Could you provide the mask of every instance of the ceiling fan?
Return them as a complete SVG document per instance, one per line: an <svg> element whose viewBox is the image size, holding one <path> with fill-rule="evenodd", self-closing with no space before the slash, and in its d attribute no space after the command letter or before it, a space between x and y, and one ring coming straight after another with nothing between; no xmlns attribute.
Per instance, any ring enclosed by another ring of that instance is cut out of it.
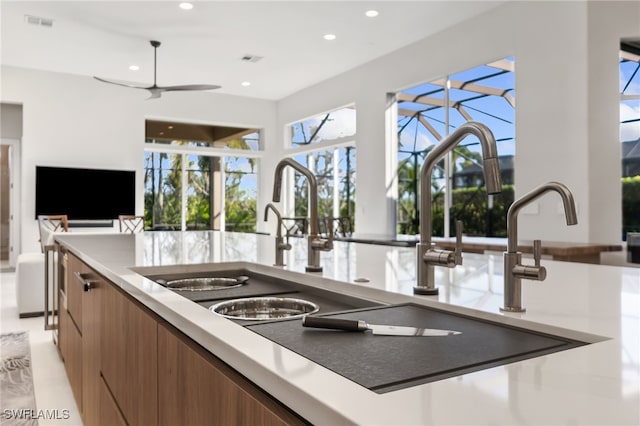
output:
<svg viewBox="0 0 640 426"><path fill-rule="evenodd" d="M158 41L152 40L149 42L154 49L154 81L152 86L139 86L134 84L112 81L94 76L96 80L103 82L117 85L132 88L148 90L152 95L147 99L160 98L163 92L174 91L190 91L211 90L220 88L222 86L214 85L198 84L167 86L163 87L156 84L157 63L157 48L162 44Z"/></svg>

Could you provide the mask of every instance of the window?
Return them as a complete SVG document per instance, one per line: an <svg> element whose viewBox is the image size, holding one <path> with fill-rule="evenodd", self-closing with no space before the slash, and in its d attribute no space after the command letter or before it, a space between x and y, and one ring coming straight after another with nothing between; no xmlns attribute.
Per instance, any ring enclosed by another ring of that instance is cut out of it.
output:
<svg viewBox="0 0 640 426"><path fill-rule="evenodd" d="M320 151L315 151L309 154L298 155L293 158L301 164L314 172L318 186L318 209L320 218L350 218L351 231L353 227L353 217L355 204L354 200L355 192L355 147L344 147ZM308 196L308 185L306 179L296 172L296 177L294 186L295 202L294 216L307 216ZM326 232L326 223L320 223L321 232Z"/></svg>
<svg viewBox="0 0 640 426"><path fill-rule="evenodd" d="M481 147L475 136L466 137L453 151L452 155L444 158L435 169L432 176L433 200L432 227L434 234L448 236L455 220L463 220L466 235L506 237L506 211L513 200L513 160L515 153L515 64L513 58L506 58L402 91L396 95L398 110L398 190L397 232L401 234L419 234L419 205L420 172L424 159L430 150L454 130L468 121L478 121L488 126L496 138L503 183L503 193L489 197L484 187Z"/></svg>
<svg viewBox="0 0 640 426"><path fill-rule="evenodd" d="M174 126L166 123L154 132L155 137L148 137L144 160L145 208L145 220L147 229L164 230L223 230L243 232L252 232L256 231L257 165L259 160L256 156L224 155L227 150L236 153L256 150L259 146L259 133L249 129L215 128L206 133L201 132L203 128L213 126L199 126L195 129L186 125ZM179 139L186 136L200 136L204 141ZM168 139L161 134L167 131L169 125L173 131ZM180 133L174 130L180 127L184 128Z"/></svg>
<svg viewBox="0 0 640 426"><path fill-rule="evenodd" d="M182 182L181 175L183 155L159 152L145 152L144 180L145 184L145 228L157 230L174 229L181 229L182 194Z"/></svg>
<svg viewBox="0 0 640 426"><path fill-rule="evenodd" d="M620 53L620 62L619 66L620 74L620 137L622 161L622 236L625 241L627 232L640 232L640 40L622 41L622 49Z"/></svg>
<svg viewBox="0 0 640 426"><path fill-rule="evenodd" d="M325 218L340 219L340 224L334 221L334 230L340 226L342 231L347 228L349 232L353 231L355 208L355 184L356 162L355 156L356 112L354 108L350 107L337 110L295 123L291 125L293 159L313 172L316 177L318 186L318 204L321 232L327 232ZM297 172L295 173L293 213L297 217L306 217L308 208L308 185L305 178Z"/></svg>
<svg viewBox="0 0 640 426"><path fill-rule="evenodd" d="M257 186L256 159L239 157L226 157L224 162L225 166L225 228L228 231L245 232L256 232Z"/></svg>
<svg viewBox="0 0 640 426"><path fill-rule="evenodd" d="M329 141L335 143L344 138L351 140L355 137L356 131L355 122L356 116L356 112L354 108L350 107L337 110L294 123L291 127L291 131L292 137L291 141L294 146L299 146Z"/></svg>

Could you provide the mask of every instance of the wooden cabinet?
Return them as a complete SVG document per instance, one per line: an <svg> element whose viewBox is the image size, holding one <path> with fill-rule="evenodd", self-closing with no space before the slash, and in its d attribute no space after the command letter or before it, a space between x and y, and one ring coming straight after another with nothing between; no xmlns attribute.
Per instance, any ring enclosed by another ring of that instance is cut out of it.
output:
<svg viewBox="0 0 640 426"><path fill-rule="evenodd" d="M127 425L131 426L176 425L289 425L306 424L303 420L244 377L153 313L117 286L98 274L72 254L68 253L66 292L60 292L59 347L76 401L85 425Z"/></svg>
<svg viewBox="0 0 640 426"><path fill-rule="evenodd" d="M102 352L101 369L105 382L129 425L157 425L157 321L144 309L113 285L108 285L102 295L100 330Z"/></svg>
<svg viewBox="0 0 640 426"><path fill-rule="evenodd" d="M60 351L64 362L65 368L77 407L82 413L82 367L83 363L82 354L82 337L76 327L67 310L61 305L59 323L59 337Z"/></svg>
<svg viewBox="0 0 640 426"><path fill-rule="evenodd" d="M161 324L158 328L158 345L161 349L158 354L158 393L159 425L267 425L293 425L305 423L285 407L238 373L169 325Z"/></svg>
<svg viewBox="0 0 640 426"><path fill-rule="evenodd" d="M127 424L115 401L102 377L100 377L99 386L99 423L108 426L127 426Z"/></svg>
<svg viewBox="0 0 640 426"><path fill-rule="evenodd" d="M80 333L82 333L82 317L83 311L82 307L83 295L83 288L80 280L79 275L87 272L87 268L83 262L75 256L69 253L68 257L66 273L67 274L66 283L67 311L76 325Z"/></svg>
<svg viewBox="0 0 640 426"><path fill-rule="evenodd" d="M65 271L65 285L58 301L59 311L59 322L58 335L60 351L77 407L82 414L83 408L83 352L82 319L82 287L75 277L75 273L82 273L84 266L75 256L67 254L67 265Z"/></svg>
<svg viewBox="0 0 640 426"><path fill-rule="evenodd" d="M86 266L85 270L80 277L82 281L82 328L83 332L82 337L82 376L83 380L82 391L83 407L82 411L84 424L89 425L99 425L100 381L101 349L100 334L100 322L101 296L107 286L107 282Z"/></svg>

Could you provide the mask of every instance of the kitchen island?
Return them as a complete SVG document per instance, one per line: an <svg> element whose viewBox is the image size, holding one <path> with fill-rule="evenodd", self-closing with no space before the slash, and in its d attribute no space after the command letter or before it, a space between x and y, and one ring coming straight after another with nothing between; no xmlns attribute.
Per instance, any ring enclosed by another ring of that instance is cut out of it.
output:
<svg viewBox="0 0 640 426"><path fill-rule="evenodd" d="M292 251L284 253L286 266L281 272L303 274L311 284L349 295L387 303L416 302L499 322L588 342L585 346L381 394L369 390L231 321L219 316L135 272L179 265L207 268L229 262L247 262L271 266L275 257L273 236L217 232L147 232L133 235L57 235L55 240L101 275L301 417L312 424L416 425L421 424L569 424L636 425L640 423L640 269L543 260L548 272L545 282L523 282L523 304L528 310L522 314L500 313L503 294L503 257L494 255L464 254L464 264L453 269L436 268L436 281L441 293L437 296L412 296L415 279L415 248L335 242L334 249L321 255L322 273L304 274L307 241L292 238Z"/></svg>

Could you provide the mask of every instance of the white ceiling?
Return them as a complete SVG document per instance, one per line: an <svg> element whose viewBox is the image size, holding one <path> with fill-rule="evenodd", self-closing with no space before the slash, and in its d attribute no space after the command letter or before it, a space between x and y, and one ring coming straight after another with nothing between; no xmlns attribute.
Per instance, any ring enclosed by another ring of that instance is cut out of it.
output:
<svg viewBox="0 0 640 426"><path fill-rule="evenodd" d="M223 86L215 92L274 100L278 100L304 88L341 73L491 9L504 1L360 1L196 1L191 11L180 10L178 1L1 1L1 63L6 65L91 76L150 85L153 81L153 50L148 40L161 40L162 45L158 50L157 84L162 86L184 84L215 84ZM54 20L51 27L26 24L25 14ZM249 63L240 59L247 54L264 57L259 62ZM369 19L363 12L370 9L379 10L379 16ZM338 37L333 42L322 39L325 33L333 33ZM141 67L139 71L128 70L133 63ZM242 81L251 81L251 87L241 86ZM133 90L114 86L114 90Z"/></svg>

